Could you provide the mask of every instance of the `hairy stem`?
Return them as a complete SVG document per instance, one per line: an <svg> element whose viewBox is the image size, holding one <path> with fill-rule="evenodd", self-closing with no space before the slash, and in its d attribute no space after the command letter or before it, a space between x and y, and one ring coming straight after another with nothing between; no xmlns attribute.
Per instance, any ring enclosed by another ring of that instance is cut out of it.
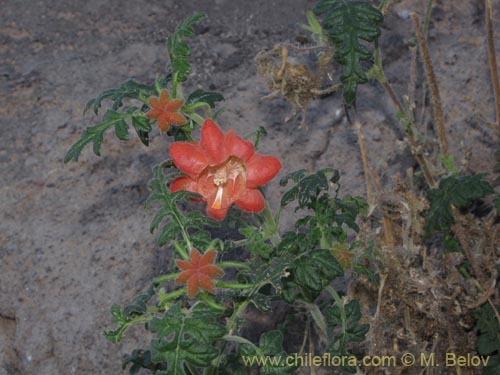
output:
<svg viewBox="0 0 500 375"><path fill-rule="evenodd" d="M362 159L366 188L367 196L367 200L370 205L374 204L371 185L370 180L370 173L367 154L366 147L363 134L361 128L361 124L357 121L355 121L354 126L357 132L358 142Z"/></svg>
<svg viewBox="0 0 500 375"><path fill-rule="evenodd" d="M432 99L434 119L437 129L439 142L441 151L445 158L448 158L448 146L445 129L443 111L437 81L432 63L428 46L420 25L420 19L417 14L413 13L412 16L414 23L416 32L416 36L423 62L426 75L429 85Z"/></svg>
<svg viewBox="0 0 500 375"><path fill-rule="evenodd" d="M486 0L485 14L487 41L488 52L489 58L489 66L490 68L496 107L496 117L498 129L497 129L499 138L500 140L500 87L497 67L495 50L494 41L493 18L493 7L492 0Z"/></svg>

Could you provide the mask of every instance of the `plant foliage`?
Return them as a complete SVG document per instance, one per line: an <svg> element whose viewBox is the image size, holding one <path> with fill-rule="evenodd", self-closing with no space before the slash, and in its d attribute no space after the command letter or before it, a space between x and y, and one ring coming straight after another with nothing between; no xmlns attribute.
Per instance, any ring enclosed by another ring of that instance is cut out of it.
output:
<svg viewBox="0 0 500 375"><path fill-rule="evenodd" d="M452 176L444 178L440 181L438 188L427 191L427 197L430 207L425 214L426 223L425 224L425 230L427 234L437 231L447 233L450 229L454 222L452 208L454 206L460 209L464 209L471 205L474 200L482 198L494 192L493 188L484 178L484 174L472 176Z"/></svg>
<svg viewBox="0 0 500 375"><path fill-rule="evenodd" d="M384 19L383 14L376 8L364 1L354 0L320 0L315 9L315 13L323 18L323 27L327 35L336 47L335 59L343 68L341 79L343 90L344 99L347 105L353 104L356 97L357 86L367 82L366 71L362 64L372 59L372 52L362 41L372 43L377 41L381 32L380 28Z"/></svg>

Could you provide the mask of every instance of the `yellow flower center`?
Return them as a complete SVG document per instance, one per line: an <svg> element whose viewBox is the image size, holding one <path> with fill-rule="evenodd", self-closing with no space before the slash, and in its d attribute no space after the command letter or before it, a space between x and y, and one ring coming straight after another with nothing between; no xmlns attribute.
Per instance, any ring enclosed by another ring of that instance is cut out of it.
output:
<svg viewBox="0 0 500 375"><path fill-rule="evenodd" d="M240 158L232 156L222 163L215 166L208 166L200 175L198 181L199 191L206 199L211 208L216 209L227 208L235 201L240 198L246 187L246 172L244 164Z"/></svg>

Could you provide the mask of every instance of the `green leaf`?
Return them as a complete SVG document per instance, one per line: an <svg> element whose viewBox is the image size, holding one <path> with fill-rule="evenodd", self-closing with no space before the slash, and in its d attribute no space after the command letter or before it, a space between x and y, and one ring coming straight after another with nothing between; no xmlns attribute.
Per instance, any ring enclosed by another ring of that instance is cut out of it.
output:
<svg viewBox="0 0 500 375"><path fill-rule="evenodd" d="M170 64L174 75L177 75L177 80L183 83L191 72L191 67L188 62L187 58L191 53L187 44L181 39L194 35L193 25L199 22L207 16L203 13L195 13L194 15L182 21L177 27L172 36L167 39L167 47L170 59Z"/></svg>
<svg viewBox="0 0 500 375"><path fill-rule="evenodd" d="M246 245L246 249L252 253L252 255L257 256L261 255L266 258L268 258L273 249L272 245L266 240L262 229L254 226L248 226L240 229L239 228L239 232L246 237L247 241Z"/></svg>
<svg viewBox="0 0 500 375"><path fill-rule="evenodd" d="M113 103L112 110L117 111L123 104L123 99L141 99L141 97L148 97L156 95L156 90L155 85L149 85L140 83L133 80L129 80L117 88L109 89L103 92L96 98L89 101L85 108L84 113L91 108L92 108L95 114L98 114L98 112L101 107L104 100L111 100ZM162 87L166 87L167 83L172 79L171 75L167 75L159 81Z"/></svg>
<svg viewBox="0 0 500 375"><path fill-rule="evenodd" d="M489 356L488 365L483 370L483 374L488 375L497 375L500 370L500 323L497 319L492 307L486 303L472 313L473 317L477 320L476 326L479 331L479 336L476 345L478 353L484 356ZM500 306L495 308L500 312Z"/></svg>
<svg viewBox="0 0 500 375"><path fill-rule="evenodd" d="M157 337L151 341L151 358L154 363L162 363L167 365L167 370L160 373L167 375L187 375L185 364L205 368L210 366L212 360L216 358L219 352L213 344L225 335L226 331L225 327L217 322L219 314L204 304L198 303L185 313L177 304L171 307L161 319L155 318L150 323L150 329Z"/></svg>
<svg viewBox="0 0 500 375"><path fill-rule="evenodd" d="M151 132L152 128L150 122L146 117L138 116L133 116L132 119L132 124L138 136L141 141L145 146L149 146L149 133Z"/></svg>
<svg viewBox="0 0 500 375"><path fill-rule="evenodd" d="M241 275L250 280L250 282L256 284L256 287L251 289L247 289L241 292L243 294L248 293L249 297L253 297L263 286L270 285L276 290L276 293L281 293L283 287L282 280L284 277L288 276L290 268L293 266L293 257L289 254L284 253L269 260L269 262L265 262L260 259L256 259L253 264L251 270L246 270L241 272Z"/></svg>
<svg viewBox="0 0 500 375"><path fill-rule="evenodd" d="M282 344L283 340L283 334L278 330L272 330L274 331L269 331L262 334L259 341L259 347L264 354L271 355L275 355L283 350Z"/></svg>
<svg viewBox="0 0 500 375"><path fill-rule="evenodd" d="M185 106L189 106L193 104L200 103L204 103L208 104L211 108L215 108L216 103L225 100L223 96L219 93L215 92L208 92L201 89L197 89L189 95L186 101Z"/></svg>
<svg viewBox="0 0 500 375"><path fill-rule="evenodd" d="M163 165L153 167L153 178L149 181L148 186L151 193L146 202L147 206L156 201L160 203L161 207L154 217L151 223L150 228L151 233L158 229L163 222L164 224L161 228L158 240L160 246L165 245L168 241L177 240L183 233L187 234L190 229L200 232L205 227L219 227L218 222L208 217L203 213L196 211L192 211L185 214L179 209L178 204L198 195L185 191L171 192L167 185L168 180L163 171ZM193 239L196 240L197 245L204 243L208 244L211 240L209 233L204 231L200 233L193 235Z"/></svg>
<svg viewBox="0 0 500 375"><path fill-rule="evenodd" d="M450 229L454 222L452 210L452 205L462 209L467 208L474 200L482 198L495 192L488 181L484 180L484 174L480 174L473 176L455 176L447 177L441 180L438 188L429 190L426 194L430 206L425 215L426 222L425 227L426 234L428 235L435 231L447 233Z"/></svg>
<svg viewBox="0 0 500 375"><path fill-rule="evenodd" d="M122 369L125 369L129 365L131 365L129 370L129 374L132 375L138 374L141 369L147 369L151 371L155 371L159 369L158 365L153 363L151 359L151 352L148 350L135 350L129 355L125 356L124 360L122 364Z"/></svg>
<svg viewBox="0 0 500 375"><path fill-rule="evenodd" d="M367 82L366 72L363 66L363 62L369 62L372 58L372 51L365 46L361 41L372 43L377 40L381 32L380 27L383 23L384 17L380 11L365 1L353 0L320 0L315 9L315 13L323 17L322 25L328 36L336 47L335 59L343 68L341 79L343 85L344 99L347 105L353 104L356 97L357 86Z"/></svg>
<svg viewBox="0 0 500 375"><path fill-rule="evenodd" d="M327 306L324 311L324 315L328 325L328 336L330 339L327 348L334 356L344 356L349 355L349 343L355 342L359 342L364 340L369 329L369 324L360 324L361 315L359 302L355 299L344 305L341 303L340 307L337 303L333 306ZM352 372L353 368L344 368Z"/></svg>
<svg viewBox="0 0 500 375"><path fill-rule="evenodd" d="M310 254L304 255L295 262L296 268L294 272L295 274L297 284L310 290L316 292L321 292L325 286L326 286L332 282L334 278L343 276L343 271L340 265L334 256L332 256L329 250L315 250Z"/></svg>
<svg viewBox="0 0 500 375"><path fill-rule="evenodd" d="M270 312L272 308L271 301L271 296L266 295L259 293L254 294L250 300L250 301L257 309L263 312Z"/></svg>
<svg viewBox="0 0 500 375"><path fill-rule="evenodd" d="M77 161L83 149L87 144L92 143L93 145L93 150L96 155L100 156L100 151L104 138L104 133L110 128L115 127L115 133L118 138L122 140L128 140L128 125L126 120L130 118L137 109L136 107L131 107L124 113L120 113L113 110L108 110L104 116L103 121L98 125L86 128L83 132L80 139L71 147L64 158L64 162L66 163L72 160Z"/></svg>
<svg viewBox="0 0 500 375"><path fill-rule="evenodd" d="M284 194L281 201L282 208L297 199L300 208L311 208L311 205L315 202L321 191L328 191L329 187L329 181L326 175L328 173L333 173L334 177L338 172L333 170L330 168L326 168L316 172L316 173L308 175L305 170L300 170L292 173L282 178L280 181L280 186L286 186L291 179L295 184L295 186Z"/></svg>
<svg viewBox="0 0 500 375"><path fill-rule="evenodd" d="M122 309L117 305L113 305L111 309L112 320L117 326L114 330L106 331L103 333L107 339L115 343L121 341L126 330L131 326L149 321L151 317L145 316L147 309L147 303L155 293L155 288L153 284L148 289L147 293L139 296L134 299L131 305L126 306Z"/></svg>

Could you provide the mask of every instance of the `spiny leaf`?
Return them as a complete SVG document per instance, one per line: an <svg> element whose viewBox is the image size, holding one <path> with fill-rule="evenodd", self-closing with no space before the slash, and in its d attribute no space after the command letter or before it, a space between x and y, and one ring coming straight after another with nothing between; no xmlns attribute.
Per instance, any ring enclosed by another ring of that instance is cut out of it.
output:
<svg viewBox="0 0 500 375"><path fill-rule="evenodd" d="M167 47L170 59L170 64L174 75L177 75L177 80L183 83L191 72L191 67L188 62L187 58L191 53L187 44L181 39L194 35L193 25L199 22L207 16L203 13L195 13L194 15L182 21L177 27L172 36L168 38Z"/></svg>
<svg viewBox="0 0 500 375"><path fill-rule="evenodd" d="M343 85L344 99L347 105L351 105L355 101L357 88L358 85L367 82L366 73L362 64L372 59L372 53L366 46L361 43L361 40L368 42L375 42L381 34L380 27L384 19L383 14L376 8L364 1L354 0L320 0L315 9L316 14L323 16L323 27L336 48L335 58L338 63L343 66L343 72L341 77L341 81Z"/></svg>
<svg viewBox="0 0 500 375"><path fill-rule="evenodd" d="M160 165L153 168L153 178L149 181L148 186L151 193L146 202L146 206L155 201L160 202L161 207L154 217L151 224L150 229L151 233L158 229L161 223L165 223L160 230L158 242L161 247L169 241L178 239L183 230L186 234L190 228L198 232L205 226L216 227L219 225L216 221L197 211L194 211L184 214L179 208L177 204L197 195L186 191L171 192L167 185L167 177L163 172L163 167ZM212 239L205 232L197 237L197 246L202 245L201 240L205 239L207 243Z"/></svg>
<svg viewBox="0 0 500 375"><path fill-rule="evenodd" d="M300 209L306 207L311 208L311 204L313 204L322 191L328 191L329 187L329 182L336 182L338 179L338 172L330 168L326 168L309 175L303 170L296 171L282 178L280 181L280 186L286 186L290 180L296 183L292 188L283 195L281 202L281 206L283 207L295 200L298 200ZM334 176L329 180L325 174L332 172Z"/></svg>
<svg viewBox="0 0 500 375"><path fill-rule="evenodd" d="M148 316L145 318L141 317L147 312L147 302L151 299L155 292L154 284L153 286L152 284L146 293L135 298L131 305L126 306L122 309L117 305L113 305L111 309L112 321L118 326L113 330L103 332L107 339L115 343L121 341L126 330L131 326L135 324L143 323L149 320Z"/></svg>
<svg viewBox="0 0 500 375"><path fill-rule="evenodd" d="M495 192L488 181L484 180L484 174L480 174L475 176L455 176L447 177L441 180L438 188L429 190L426 194L430 204L430 207L425 214L426 221L425 226L425 230L428 235L434 231L447 232L449 231L454 222L452 210L452 205L462 209L468 207L474 200L482 198L489 194Z"/></svg>
<svg viewBox="0 0 500 375"><path fill-rule="evenodd" d="M150 329L157 337L151 341L151 353L152 361L156 363L163 363L168 366L166 371L162 371L161 374L170 375L187 375L185 364L189 364L196 367L208 367L213 359L218 355L218 351L214 346L214 342L222 338L226 332L226 328L217 322L219 314L204 304L199 303L187 312L182 311L179 305L172 306L162 318L155 318L150 323Z"/></svg>
<svg viewBox="0 0 500 375"><path fill-rule="evenodd" d="M96 155L100 156L100 151L104 138L104 133L112 127L115 127L115 133L118 138L122 140L128 140L128 125L126 120L132 117L134 112L136 112L138 108L131 107L124 113L120 113L113 110L108 110L104 116L103 121L98 125L86 128L82 133L81 138L69 149L63 161L66 163L72 160L77 161L83 149L87 144L92 143L93 145L93 150Z"/></svg>
<svg viewBox="0 0 500 375"><path fill-rule="evenodd" d="M95 114L97 114L104 100L109 100L113 101L112 110L117 111L123 104L123 99L127 98L130 99L139 99L142 97L149 97L156 94L156 90L155 85L149 85L140 83L130 79L119 87L106 90L99 95L98 97L93 99L88 102L85 108L84 113L91 108L92 108ZM160 87L166 87L167 84L172 78L170 74L158 80Z"/></svg>

